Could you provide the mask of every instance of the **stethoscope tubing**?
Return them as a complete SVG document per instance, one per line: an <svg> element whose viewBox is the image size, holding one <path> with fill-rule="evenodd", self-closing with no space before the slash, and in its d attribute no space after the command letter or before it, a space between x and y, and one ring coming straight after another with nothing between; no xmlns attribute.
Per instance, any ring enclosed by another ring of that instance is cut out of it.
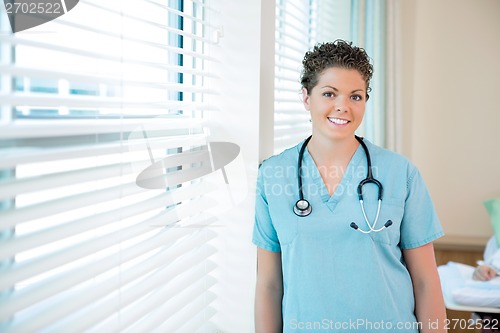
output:
<svg viewBox="0 0 500 333"><path fill-rule="evenodd" d="M307 146L307 145L312 137L312 135L311 134L304 142L299 152L298 165L297 175L298 179L299 199L299 201L304 199L304 197L302 187L302 162L304 153Z"/></svg>
<svg viewBox="0 0 500 333"><path fill-rule="evenodd" d="M373 176L370 153L362 137L355 136L356 140L360 143L365 153L367 161L367 176L359 183L357 188L358 198L364 218L369 230L360 229L356 223L353 222L349 225L354 229L366 234L373 232L379 232L393 224L392 221L388 220L383 227L376 229L376 225L378 221L380 214L383 192L383 185L376 179ZM312 136L311 134L304 142L299 152L298 162L297 164L298 168L297 172L298 184L299 199L294 205L293 210L296 215L300 217L307 217L312 211L312 206L304 197L302 186L303 186L302 177L302 162L305 150ZM372 183L376 185L378 189L378 199L377 212L374 220L372 224L370 223L365 210L363 196L363 186L369 183Z"/></svg>

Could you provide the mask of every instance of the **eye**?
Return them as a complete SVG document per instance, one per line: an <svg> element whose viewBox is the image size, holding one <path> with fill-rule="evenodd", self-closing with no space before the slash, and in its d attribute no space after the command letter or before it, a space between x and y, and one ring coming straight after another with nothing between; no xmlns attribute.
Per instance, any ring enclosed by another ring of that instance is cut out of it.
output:
<svg viewBox="0 0 500 333"><path fill-rule="evenodd" d="M354 95L350 97L352 98L351 99L355 100L356 101L362 101L363 99L364 98L360 95Z"/></svg>
<svg viewBox="0 0 500 333"><path fill-rule="evenodd" d="M325 97L330 98L335 96L333 92L324 92L323 95Z"/></svg>

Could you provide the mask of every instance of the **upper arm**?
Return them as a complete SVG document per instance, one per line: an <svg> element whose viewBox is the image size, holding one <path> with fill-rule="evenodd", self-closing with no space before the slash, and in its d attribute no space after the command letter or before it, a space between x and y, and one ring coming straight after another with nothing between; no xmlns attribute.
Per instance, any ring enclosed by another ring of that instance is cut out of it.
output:
<svg viewBox="0 0 500 333"><path fill-rule="evenodd" d="M259 247L257 247L257 283L263 287L272 288L276 288L282 290L283 283L282 282L282 271L281 256L281 252L272 252Z"/></svg>
<svg viewBox="0 0 500 333"><path fill-rule="evenodd" d="M403 252L407 267L409 271L412 281L415 300L415 314L418 322L436 322L438 326L435 328L427 327L423 327L421 332L447 332L446 325L446 311L438 273L435 261L433 243L428 243L419 247L406 250Z"/></svg>
<svg viewBox="0 0 500 333"><path fill-rule="evenodd" d="M268 333L273 332L277 333L283 331L282 312L283 287L281 269L281 252L272 252L258 247L257 260L258 258L257 269L257 282L255 300L255 332L264 333Z"/></svg>
<svg viewBox="0 0 500 333"><path fill-rule="evenodd" d="M263 163L258 172L256 193L255 216L255 223L252 238L252 242L259 248L267 249L270 252L280 252L281 249L278 235L272 220L267 197L265 189L266 187L264 183L265 166Z"/></svg>
<svg viewBox="0 0 500 333"><path fill-rule="evenodd" d="M414 285L422 283L427 283L436 279L439 281L439 277L437 271L434 250L432 243L428 243L424 245L416 248L403 250L404 259Z"/></svg>

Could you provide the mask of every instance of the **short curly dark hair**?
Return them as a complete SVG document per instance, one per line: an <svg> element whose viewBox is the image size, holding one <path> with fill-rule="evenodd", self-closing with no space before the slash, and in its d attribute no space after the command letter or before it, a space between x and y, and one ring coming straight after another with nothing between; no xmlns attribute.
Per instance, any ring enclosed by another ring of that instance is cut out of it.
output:
<svg viewBox="0 0 500 333"><path fill-rule="evenodd" d="M301 86L306 89L308 94L318 84L319 76L326 68L336 67L357 70L362 76L366 83L367 95L371 90L370 83L373 73L373 67L370 62L370 59L364 49L352 45L352 42L348 42L338 39L333 42L317 43L311 51L306 52L302 62L303 66L301 77Z"/></svg>

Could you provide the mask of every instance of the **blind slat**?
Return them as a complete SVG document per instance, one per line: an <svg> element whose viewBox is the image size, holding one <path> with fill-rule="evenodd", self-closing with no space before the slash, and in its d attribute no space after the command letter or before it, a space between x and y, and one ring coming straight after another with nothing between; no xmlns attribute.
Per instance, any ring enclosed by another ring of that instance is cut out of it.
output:
<svg viewBox="0 0 500 333"><path fill-rule="evenodd" d="M281 127L275 128L275 134L277 137L290 136L298 136L302 137L303 136L311 133L311 125L309 124L299 124L301 125L279 128Z"/></svg>
<svg viewBox="0 0 500 333"><path fill-rule="evenodd" d="M119 77L91 75L76 73L62 72L50 70L41 70L34 68L6 65L0 65L0 72L14 76L18 76L42 79L50 79L54 80L65 79L80 82L78 83L105 84L119 86L131 86L145 88L152 88L180 92L191 92L218 95L218 92L212 89L206 87L198 86L176 83L132 80ZM188 74L196 74L202 77L209 73L201 71L192 71ZM185 73L184 71L180 71L180 73Z"/></svg>
<svg viewBox="0 0 500 333"><path fill-rule="evenodd" d="M307 40L300 39L284 33L284 37L288 37L295 38L298 43L296 45L292 45L288 42L286 43L279 41L276 42L276 49L275 56L280 57L287 58L293 61L300 63L303 56L304 51L303 50L308 48ZM289 55L293 52L293 56Z"/></svg>
<svg viewBox="0 0 500 333"><path fill-rule="evenodd" d="M275 111L276 118L278 118L282 116L287 117L285 116L293 115L306 112L303 107L302 104L298 106L294 103L294 107L290 106L287 104L281 106L280 104L276 104L275 109L276 113Z"/></svg>
<svg viewBox="0 0 500 333"><path fill-rule="evenodd" d="M146 3L157 7L167 12L192 21L201 24L205 27L216 27L211 25L209 21L202 19L190 14L180 10L176 9L164 4L164 2L160 2L151 0L147 0ZM113 9L102 6L100 2L96 1L84 0L79 0L86 4L95 8L107 11L111 13L115 13ZM209 4L197 1L189 1L191 2L203 7L204 7L204 10L208 10L215 11L215 9L209 5ZM144 23L148 24L148 21L144 21Z"/></svg>
<svg viewBox="0 0 500 333"><path fill-rule="evenodd" d="M160 4L148 2L141 2L143 11L137 11L137 7L132 10L127 10L122 7L121 11L117 12L115 8L111 8L99 5L97 3L88 1L82 1L83 4L119 17L121 19L126 19L137 22L145 26L155 27L168 32L177 34L184 37L187 37L207 43L211 43L211 40L189 33L184 30L174 28L168 25L144 19L144 15L135 15L144 12L144 5L150 5L152 4L157 6ZM165 5L161 8L167 13L173 14L187 21L191 21L202 24L206 28L212 27L207 21L201 20L182 12ZM96 32L100 35L110 35L119 38L123 38L123 36L108 33L108 31L101 29L92 29L92 27L85 25L76 24L73 22L62 19L57 21L59 23L78 28L83 30Z"/></svg>
<svg viewBox="0 0 500 333"><path fill-rule="evenodd" d="M188 303L182 312L178 312L173 316L167 318L163 324L158 327L158 332L165 332L169 331L174 332L186 332L187 326L186 324L192 320L193 314L199 313L205 309L204 303L200 302L194 302L192 303ZM210 301L215 300L215 294L209 291L206 294L207 298L206 301ZM192 330L187 332L193 332Z"/></svg>
<svg viewBox="0 0 500 333"><path fill-rule="evenodd" d="M292 93L300 97L301 99L301 91L300 86L297 79L297 88L292 88L281 85L279 83L282 83L278 81L278 82L275 86L276 91L280 94L283 92L286 93Z"/></svg>
<svg viewBox="0 0 500 333"><path fill-rule="evenodd" d="M33 94L24 94L4 95L0 94L0 98L4 104L12 106L22 106L51 107L59 107L63 106L68 107L91 108L113 108L124 109L128 108L157 109L165 110L171 109L175 110L179 109L198 110L217 110L217 108L206 104L207 103L180 102L160 100L142 99L125 99L118 97L92 97L88 96L84 97L70 96L72 97L58 96L37 96Z"/></svg>
<svg viewBox="0 0 500 333"><path fill-rule="evenodd" d="M9 180L0 183L1 187L0 192L0 198L12 198L19 194L23 193L41 191L50 186L54 188L102 179L104 177L122 176L135 171L135 168L143 169L148 168L141 173L137 179L138 185L143 186L142 184L158 184L164 187L169 186L175 186L192 179L195 179L212 171L210 151L206 150L207 146L201 146L201 150L183 152L167 156L158 161L145 160L141 159L126 161L122 163L99 166L93 166L65 172L53 173L43 176L31 177ZM181 170L166 173L160 169L165 169L182 166ZM151 169L150 166L159 166ZM147 188L158 188L156 186Z"/></svg>
<svg viewBox="0 0 500 333"><path fill-rule="evenodd" d="M302 117L297 116L292 120L288 119L278 120L275 123L276 127L279 128L284 126L293 127L298 125L299 128L302 127L301 124L307 124L309 125L304 125L305 128L310 128L311 126L309 123L309 118L308 116Z"/></svg>
<svg viewBox="0 0 500 333"><path fill-rule="evenodd" d="M183 308L190 305L195 305L198 307L206 306L204 298L208 289L217 283L213 277L207 275L217 267L212 262L208 261L204 263L197 262L195 267L189 270L191 274L183 274L179 276L172 274L168 276L163 275L162 277L171 281L159 288L153 293L148 293L152 290L146 286L149 284L156 286L160 281L145 281L140 284L141 288L134 290L123 302L127 303L127 301L134 304L124 309L119 325L122 328L130 327L147 315L156 312L160 312L160 306L165 305L163 314L168 313L170 318L179 313L186 312L190 318L195 311L185 311ZM77 323L76 332L82 332L90 328L88 323L85 318L105 315L109 313L109 304L101 304L98 308L81 315L79 319L73 321L67 325L62 327L56 327L63 332L71 330L74 324ZM109 332L116 331L116 322L109 320L106 324L95 327L101 332ZM171 326L168 332L177 332ZM210 252L212 253L207 253L206 258L215 251ZM136 330L136 332L148 332L146 331ZM145 299L139 299L145 295ZM165 321L166 317L164 314L163 318ZM200 276L205 276L201 280ZM192 262L190 266L194 266ZM147 321L150 319L143 319Z"/></svg>
<svg viewBox="0 0 500 333"><path fill-rule="evenodd" d="M124 57L120 57L98 52L87 51L82 49L75 49L54 44L49 44L14 37L8 35L0 34L0 42L8 45L17 46L22 45L32 47L36 49L44 49L52 51L56 51L73 55L112 61L113 62L124 64L133 64L144 65L148 67L164 67L166 66L152 62L136 60L131 58ZM168 47L164 46L162 47L165 51L169 51L175 54L191 56L194 58L208 61L217 62L217 59L200 53L189 52L180 48Z"/></svg>
<svg viewBox="0 0 500 333"><path fill-rule="evenodd" d="M11 199L21 194L42 191L48 188L55 188L62 187L84 182L97 181L101 179L109 178L126 175L135 171L129 163L122 163L102 166L80 170L69 171L51 174L45 176L33 177L21 179L8 180L0 183L0 199ZM149 165L148 161L143 161L140 165L137 160L136 165L146 167Z"/></svg>
<svg viewBox="0 0 500 333"><path fill-rule="evenodd" d="M215 44L215 42L207 38L193 34L187 32L179 29L173 28L163 24L150 22L146 24L148 21L143 19L139 16L123 14L122 13L121 18L137 21L156 28L162 32L176 34L184 38L188 38L202 42L206 44ZM73 22L62 19L57 21L57 23L69 27L88 31L100 36L106 36L111 37L123 42L123 36L118 33L113 33L107 30L93 28L92 26L77 24ZM171 51L175 49L167 46L164 44L151 42L145 39L135 38L128 36L125 41L131 43L138 44L137 47L148 46ZM198 56L195 52L186 51L189 49L188 48L178 49L175 52L183 55Z"/></svg>
<svg viewBox="0 0 500 333"><path fill-rule="evenodd" d="M277 29L280 34L282 38L276 40L277 50L284 49L290 49L298 52L300 46L308 48L308 39L304 36L302 31L298 28L294 28L295 32L287 32L279 28ZM294 45L284 40L286 38L297 43Z"/></svg>
<svg viewBox="0 0 500 333"><path fill-rule="evenodd" d="M138 86L153 87L164 87L173 83L141 81L125 80L122 78L118 78L111 76L93 75L77 72L63 72L56 70L50 70L33 67L28 67L16 65L0 64L0 71L6 74L48 79L69 79L81 82L116 84L121 85L123 81L129 84L134 84ZM181 66L169 65L162 65L161 67L165 72L166 76L169 73L179 73L196 75L205 78L218 78L217 74L206 70L193 68L186 68ZM213 90L207 89L206 91L215 91Z"/></svg>
<svg viewBox="0 0 500 333"><path fill-rule="evenodd" d="M194 132L202 128L203 122L201 119L196 119L183 116L172 116L168 117L143 119L88 119L75 121L71 120L54 120L41 122L37 121L23 121L13 125L8 125L2 126L0 133L0 139L44 138L45 137L64 137L93 134L93 135L112 133L125 133L134 131L144 127L148 132L153 131L162 131L184 129ZM163 132L164 136L168 136L168 132Z"/></svg>
<svg viewBox="0 0 500 333"><path fill-rule="evenodd" d="M286 83L295 85L298 87L300 87L298 79L290 75L288 76L283 74L277 73L275 76L275 82L282 83L280 84ZM277 94L281 93L278 90Z"/></svg>
<svg viewBox="0 0 500 333"><path fill-rule="evenodd" d="M86 182L97 181L106 178L120 177L135 172L135 168L128 162L110 165L51 174L46 176L34 177L23 179L7 181L0 183L0 199L13 198L20 194L41 191L45 190L48 186L55 188L73 185ZM196 179L213 171L209 162L209 156L208 152L201 152L197 153L193 153L181 155L182 159L178 161L174 160L169 161L168 167L183 166L183 169L166 173L162 173L155 176L157 168L148 173L142 173L143 177L137 178L137 184L144 187L146 184L148 189L155 189L168 186L177 186L190 180ZM143 160L145 161L134 161L134 166L142 169L151 166L151 161ZM196 163L204 163L201 165L185 165L189 162Z"/></svg>
<svg viewBox="0 0 500 333"><path fill-rule="evenodd" d="M46 244L55 242L100 227L116 222L126 217L130 217L156 209L167 206L178 204L175 208L164 213L161 221L155 222L151 221L151 226L167 226L187 217L195 215L206 209L212 208L217 203L212 199L203 197L197 200L194 204L188 205L188 203L177 203L183 198L173 198L168 192L156 196L148 200L111 210L98 214L76 220L24 236L17 237L13 239L6 240L0 252L0 259L6 259L18 253L39 247ZM160 219L156 218L155 221Z"/></svg>
<svg viewBox="0 0 500 333"><path fill-rule="evenodd" d="M114 291L118 288L139 279L148 272L158 268L158 262L145 260L138 267L134 267L120 273L120 282L118 285L116 277L111 277L98 283L90 283L85 289L93 292L79 291L80 296L77 300L71 295L62 294L58 300L54 300L54 305L49 308L34 308L28 318L24 318L23 322L13 327L15 331L24 332L38 330L51 323L56 322L58 318L63 318L69 314L82 308L86 305L93 303L93 293L98 293L102 297ZM33 288L23 300L20 295L6 304L2 304L3 311L1 315L14 313L21 308L29 308L36 299L35 292L41 299L70 288L91 279L95 276L92 271L99 269L101 264L105 269L116 262L115 258L105 258L110 261L94 264L90 270L78 270L77 274L66 275L48 282L43 288ZM174 259L186 252L190 253L190 242L181 242L181 244L164 253L160 252L160 256L163 263L164 275L156 274L155 283L137 283L132 290L139 288L153 288L166 281L162 278L173 277L178 273L185 270L196 262L204 259L213 254L213 252L207 252L205 256L192 256L180 262L175 262ZM177 266L183 264L183 269ZM61 306L53 306L58 303ZM111 307L111 311L115 310Z"/></svg>
<svg viewBox="0 0 500 333"><path fill-rule="evenodd" d="M275 99L275 103L279 104L280 103L290 103L298 105L302 105L300 98L296 97L292 97L294 98L280 98L276 100Z"/></svg>
<svg viewBox="0 0 500 333"><path fill-rule="evenodd" d="M209 287L215 284L216 280L210 277L204 278L201 283L199 277L211 272L216 267L209 260L210 255L215 254L213 250L207 250L202 256L186 258L176 251L187 263L174 263L165 265L144 280L133 282L133 286L127 287L126 291L120 293L120 302L124 307L119 321L108 321L104 325L97 324L97 330L101 332L113 332L124 328L131 324L142 314L154 311L156 307L162 304L174 304L169 316L174 316L177 312L182 311L182 307L191 302L204 304L203 299L197 300L200 295L205 296ZM49 329L60 332L88 332L96 323L107 319L114 312L113 305L117 301L111 298L95 306L82 310L58 325L54 325ZM171 294L176 294L176 298L172 298ZM202 260L207 261L204 265Z"/></svg>
<svg viewBox="0 0 500 333"><path fill-rule="evenodd" d="M302 13L310 7L310 3L307 1L302 1L302 3L298 3L297 1L287 1L284 6L277 2L277 13L280 13L276 16L280 19L287 16L291 16L295 17L299 21L303 21L308 22L308 15L302 16L297 15Z"/></svg>
<svg viewBox="0 0 500 333"><path fill-rule="evenodd" d="M208 321L216 314L216 310L213 307L209 306L202 310L197 312L195 316L190 318L186 320L184 325L177 329L176 333L189 333L196 332ZM209 301L215 300L217 296L209 292Z"/></svg>
<svg viewBox="0 0 500 333"><path fill-rule="evenodd" d="M277 9L282 12L286 12L286 13L290 12L289 8L293 8L297 11L302 12L310 6L310 2L307 0L297 0L293 1L286 1L285 4L287 5L282 5L277 2Z"/></svg>
<svg viewBox="0 0 500 333"><path fill-rule="evenodd" d="M1 269L2 277L0 281L0 290L6 290L12 287L17 283L23 281L33 278L45 272L81 259L115 245L117 239L132 239L136 237L140 237L144 234L150 232L154 228L153 223L162 222L164 214L160 213L142 222L113 233L94 238L70 247L26 261L20 263L11 269ZM212 219L205 219L202 223L207 227L213 224ZM175 242L176 238L164 238L165 244L170 244ZM154 243L157 236L149 238ZM127 257L122 256L124 261ZM175 234L168 236L171 237L175 236Z"/></svg>
<svg viewBox="0 0 500 333"><path fill-rule="evenodd" d="M59 214L64 212L89 206L137 194L147 190L137 186L135 182L85 193L76 195L68 196L54 200L46 201L25 207L4 211L0 211L0 229L5 229L14 227L24 222L28 222L35 218Z"/></svg>
<svg viewBox="0 0 500 333"><path fill-rule="evenodd" d="M146 26L151 26L187 37L190 37L194 39L208 43L212 43L212 41L187 32L183 30L173 28L165 24L162 24L143 19L144 16L134 15L142 12L137 12L135 8L129 11L125 10L120 13L113 8L109 8L101 5L95 2L87 1L81 1L96 9L108 12L113 15L118 15L122 18L130 19ZM216 29L217 27L213 25L208 21L197 17L163 4L152 1L148 1L146 2L141 2L141 5L147 4L149 5L153 5L161 9L165 12L179 17L186 21L196 23L201 25L208 30L209 28ZM70 22L61 20L58 22L70 23ZM87 29L87 26L81 26L82 29ZM105 31L99 30L98 33L100 34ZM210 7L205 7L206 9L210 9Z"/></svg>
<svg viewBox="0 0 500 333"><path fill-rule="evenodd" d="M147 145L153 146L157 149L164 149L166 150L190 145L195 146L200 146L206 143L206 136L203 134L194 134L190 135L180 135L164 138L136 139L125 141L127 142L118 141L107 144L105 143L89 145L79 145L60 148L53 148L43 149L37 148L15 149L0 149L4 158L0 162L0 169L14 167L19 164L25 164L72 159L95 156L100 156L138 151L142 150Z"/></svg>
<svg viewBox="0 0 500 333"><path fill-rule="evenodd" d="M0 34L0 42L6 43L12 45L21 45L35 47L41 49L47 49L53 51L65 52L66 53L94 58L99 58L111 60L117 60L116 56L108 56L104 53L88 51L84 49L76 49L55 44L50 44L43 42L39 42L17 37L14 35L8 35ZM171 52L179 55L190 56L194 58L206 60L207 61L218 62L217 59L202 53L187 50L182 48L169 46L164 43L160 43L148 44L137 39L138 42L141 42L145 45L149 45L162 50ZM121 58L120 61L124 61L128 58Z"/></svg>

